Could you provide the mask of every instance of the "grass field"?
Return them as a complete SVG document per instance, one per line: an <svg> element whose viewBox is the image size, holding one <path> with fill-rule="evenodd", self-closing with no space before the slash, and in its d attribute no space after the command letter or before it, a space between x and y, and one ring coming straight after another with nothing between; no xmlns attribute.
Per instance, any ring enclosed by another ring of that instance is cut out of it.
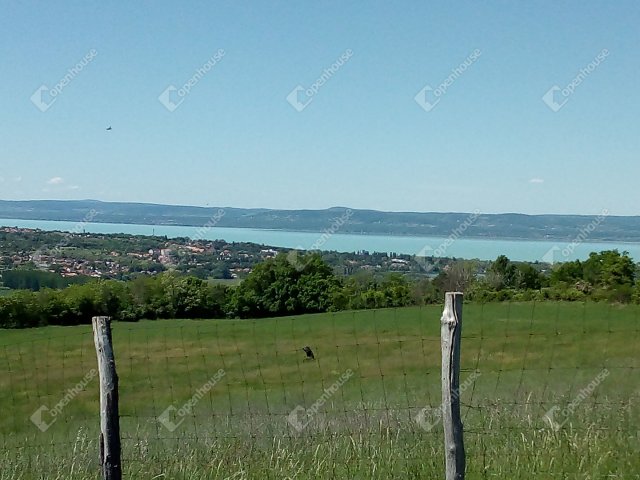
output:
<svg viewBox="0 0 640 480"><path fill-rule="evenodd" d="M443 478L443 439L435 408L440 404L440 306L252 320L152 321L113 325L113 337L120 383L121 430L125 479L206 479ZM469 479L561 479L640 478L640 308L633 306L547 303L464 305L461 384L473 374L476 378L461 394ZM90 326L0 331L0 479L97 479L98 380L89 378L54 418L50 410L97 365ZM295 417L306 426L299 431L287 420L297 405L309 409L327 389L332 392L315 415ZM564 408L573 401L572 413L557 411L553 418L562 426L556 430L544 414L554 407ZM52 425L43 432L29 419L43 405L42 421ZM196 395L196 404L184 417L175 411ZM317 360L307 361L301 347L311 345ZM207 382L221 369L225 376L209 389ZM586 396L579 393L600 375L601 380ZM337 383L347 372L354 374L339 387ZM433 407L423 412L422 423L414 420L424 407ZM166 423L157 420L171 406Z"/></svg>

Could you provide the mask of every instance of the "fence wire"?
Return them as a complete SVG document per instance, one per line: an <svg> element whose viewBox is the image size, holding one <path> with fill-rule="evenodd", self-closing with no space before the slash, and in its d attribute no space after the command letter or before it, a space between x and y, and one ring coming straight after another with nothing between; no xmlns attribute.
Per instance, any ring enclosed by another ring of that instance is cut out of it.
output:
<svg viewBox="0 0 640 480"><path fill-rule="evenodd" d="M112 324L119 386L123 470L127 478L442 478L444 461L440 401L440 306L416 308L375 310L253 320L151 321ZM640 478L640 326L637 306L548 302L524 303L464 304L460 395L464 427L468 478ZM96 357L90 326L0 331L0 418L1 480L37 478L98 478L99 400Z"/></svg>

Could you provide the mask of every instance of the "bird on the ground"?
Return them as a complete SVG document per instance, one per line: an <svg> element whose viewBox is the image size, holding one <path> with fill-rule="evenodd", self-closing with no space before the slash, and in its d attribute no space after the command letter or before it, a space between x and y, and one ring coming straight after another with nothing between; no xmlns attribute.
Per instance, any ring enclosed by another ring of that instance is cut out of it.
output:
<svg viewBox="0 0 640 480"><path fill-rule="evenodd" d="M307 359L309 359L314 360L315 358L314 354L310 347L309 346L305 346L302 350L306 353Z"/></svg>

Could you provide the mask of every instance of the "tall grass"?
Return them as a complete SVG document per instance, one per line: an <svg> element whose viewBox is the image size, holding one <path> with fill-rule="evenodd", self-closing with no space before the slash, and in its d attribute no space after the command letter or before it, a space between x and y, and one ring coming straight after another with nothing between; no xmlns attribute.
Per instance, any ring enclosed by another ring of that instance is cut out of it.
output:
<svg viewBox="0 0 640 480"><path fill-rule="evenodd" d="M161 321L114 325L114 341L120 384L123 467L127 479L205 479L443 478L443 445L441 425L425 430L414 419L424 406L438 407L440 396L439 308L430 307L238 321ZM640 340L637 307L594 304L513 304L465 305L461 381L476 371L480 377L461 395L467 455L467 478L548 479L640 478L640 374ZM28 418L41 404L52 408L96 363L89 326L0 332L0 479L97 479L97 381L73 398L46 432L39 431ZM175 431L169 432L157 418L170 405L180 408L221 367L226 376L201 398ZM293 407L311 405L349 368L355 375L333 394L301 432L286 421ZM557 432L544 415L552 406L566 407L605 368L609 376L565 418L566 422ZM301 346L312 345L317 361L306 361Z"/></svg>

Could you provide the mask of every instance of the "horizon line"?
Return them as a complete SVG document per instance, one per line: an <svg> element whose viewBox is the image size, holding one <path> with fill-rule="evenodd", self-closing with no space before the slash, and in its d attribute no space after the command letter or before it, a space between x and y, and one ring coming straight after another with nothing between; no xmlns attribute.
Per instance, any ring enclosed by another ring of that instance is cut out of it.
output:
<svg viewBox="0 0 640 480"><path fill-rule="evenodd" d="M422 211L400 210L381 210L370 208L359 208L343 206L334 206L322 208L288 208L254 207L217 206L171 203L162 203L138 201L107 200L89 199L30 199L26 200L4 199L0 198L0 202L26 203L33 202L89 202L111 204L147 205L152 206L194 208L215 209L255 210L301 212L319 212L340 209L383 213L412 214L434 214L451 215L472 214L477 212L478 215L490 215L494 216L503 215L518 215L531 217L542 216L555 216L592 217L601 215L608 209L604 209L599 213L588 214L584 213L526 213L510 211L502 212L498 212L466 211ZM640 217L640 214L636 215L620 215L606 214L607 217L631 218Z"/></svg>

